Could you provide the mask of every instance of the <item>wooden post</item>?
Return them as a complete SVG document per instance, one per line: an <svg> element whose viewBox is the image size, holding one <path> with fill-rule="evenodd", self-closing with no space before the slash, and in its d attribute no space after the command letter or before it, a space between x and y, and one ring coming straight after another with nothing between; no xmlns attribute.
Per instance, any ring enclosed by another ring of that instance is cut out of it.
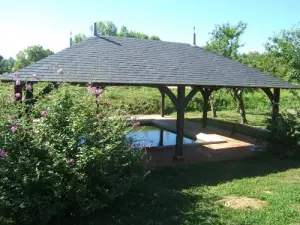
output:
<svg viewBox="0 0 300 225"><path fill-rule="evenodd" d="M210 94L212 93L213 89L204 88L200 88L199 90L201 93L203 97L203 110L202 127L205 128L206 128L207 122L207 116L209 101Z"/></svg>
<svg viewBox="0 0 300 225"><path fill-rule="evenodd" d="M209 99L209 95L207 91L208 90L204 90L203 101L203 111L202 126L204 128L206 128L207 124L207 115L208 109Z"/></svg>
<svg viewBox="0 0 300 225"><path fill-rule="evenodd" d="M165 93L163 92L161 92L161 113L160 111L161 117L163 117L165 116Z"/></svg>
<svg viewBox="0 0 300 225"><path fill-rule="evenodd" d="M272 117L273 123L275 119L276 121L276 118L279 112L279 108L280 94L280 89L278 88L274 88L273 98L272 107Z"/></svg>
<svg viewBox="0 0 300 225"><path fill-rule="evenodd" d="M163 129L160 129L160 133L159 142L159 146L163 146Z"/></svg>
<svg viewBox="0 0 300 225"><path fill-rule="evenodd" d="M22 89L22 84L16 85L16 82L14 85L14 92L15 96L14 96L16 101L21 101L22 99L22 94L23 96Z"/></svg>
<svg viewBox="0 0 300 225"><path fill-rule="evenodd" d="M177 89L177 112L176 129L177 133L176 138L176 147L174 159L182 159L183 155L183 151L182 150L183 146L184 130L184 121L185 101L185 86L178 86Z"/></svg>
<svg viewBox="0 0 300 225"><path fill-rule="evenodd" d="M272 105L272 113L271 111L272 124L276 127L277 118L276 117L278 116L279 110L280 92L280 89L278 88L274 88L274 90L273 94L270 88L263 88L261 89L265 92L269 99Z"/></svg>
<svg viewBox="0 0 300 225"><path fill-rule="evenodd" d="M27 83L25 86L25 99L28 100L33 99L33 84L31 83Z"/></svg>
<svg viewBox="0 0 300 225"><path fill-rule="evenodd" d="M34 103L33 94L33 84L31 83L26 83L25 86L25 104L27 105L26 112L27 114L30 110L31 105L35 104Z"/></svg>

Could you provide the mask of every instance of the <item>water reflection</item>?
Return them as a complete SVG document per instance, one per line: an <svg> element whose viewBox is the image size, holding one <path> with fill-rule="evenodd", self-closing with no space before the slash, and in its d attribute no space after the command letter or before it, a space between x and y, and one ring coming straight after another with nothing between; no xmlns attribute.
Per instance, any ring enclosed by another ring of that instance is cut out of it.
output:
<svg viewBox="0 0 300 225"><path fill-rule="evenodd" d="M175 145L176 143L176 134L157 127L151 126L141 126L135 128L126 135L127 139L132 139L132 146L136 148L143 147L149 147L164 146ZM194 143L194 141L188 138L184 138L183 143L184 141L184 144Z"/></svg>

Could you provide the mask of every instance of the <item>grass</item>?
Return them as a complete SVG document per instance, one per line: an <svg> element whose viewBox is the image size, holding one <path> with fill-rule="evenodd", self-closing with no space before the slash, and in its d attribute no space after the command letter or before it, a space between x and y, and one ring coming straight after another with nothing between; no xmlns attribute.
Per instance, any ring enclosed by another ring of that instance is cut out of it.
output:
<svg viewBox="0 0 300 225"><path fill-rule="evenodd" d="M253 111L248 111L246 116L247 118L247 125L257 127L265 128L266 126L266 122L269 116L269 112L268 111L260 112L260 113ZM240 114L235 110L224 110L217 112L217 118L214 119L232 122L236 123L240 123ZM189 119L196 118L202 118L202 114L199 112L189 112L185 113L185 118ZM172 113L171 116L176 117L176 113ZM208 118L212 118L211 114L209 112L208 117Z"/></svg>
<svg viewBox="0 0 300 225"><path fill-rule="evenodd" d="M128 194L119 200L110 208L89 218L83 218L81 222L77 219L75 224L103 225L136 224L151 225L180 224L226 224L230 225L251 224L260 224L287 225L300 223L300 162L295 160L282 160L267 158L255 158L247 160L213 163L198 165L191 165L179 167L172 167L154 170L151 174L147 176L146 181ZM244 196L264 200L268 203L265 208L257 210L247 209L233 209L220 205L217 201L228 196Z"/></svg>

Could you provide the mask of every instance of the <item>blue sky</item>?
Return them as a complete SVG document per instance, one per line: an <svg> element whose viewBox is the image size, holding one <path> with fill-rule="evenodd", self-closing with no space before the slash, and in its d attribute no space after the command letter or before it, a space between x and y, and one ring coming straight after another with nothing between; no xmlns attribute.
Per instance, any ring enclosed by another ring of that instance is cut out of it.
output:
<svg viewBox="0 0 300 225"><path fill-rule="evenodd" d="M215 25L228 22L234 24L240 21L246 22L248 27L242 39L245 46L241 52L256 51L263 51L263 45L267 40L267 38L282 29L288 29L300 21L300 0L294 0L205 0L86 0L82 1L76 0L0 0L0 13L1 17L0 26L0 55L7 57L15 57L16 53L31 45L41 45L56 52L69 46L69 32L90 34L90 27L94 21L109 20L113 22L119 27L125 25L128 29L145 33L150 35L154 34L159 36L162 40L188 43L192 43L193 26L196 26L197 40L197 45L203 46L209 38L209 34L213 29Z"/></svg>

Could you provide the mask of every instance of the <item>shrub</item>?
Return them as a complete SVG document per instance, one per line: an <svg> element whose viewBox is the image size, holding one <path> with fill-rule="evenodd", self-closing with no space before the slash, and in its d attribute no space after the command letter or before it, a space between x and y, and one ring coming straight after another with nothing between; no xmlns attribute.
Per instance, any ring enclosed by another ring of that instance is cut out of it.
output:
<svg viewBox="0 0 300 225"><path fill-rule="evenodd" d="M101 99L99 107L95 105L95 95L87 92L85 88L71 87L66 85L39 102L26 114L26 107L19 103L6 101L7 96L1 96L0 147L0 209L3 216L17 224L46 224L51 220L55 221L61 217L75 215L88 215L111 204L114 200L125 193L145 176L141 163L142 157L141 151L132 151L126 142L125 135L128 129L127 119L122 111L113 109ZM36 114L40 115L37 122L33 122Z"/></svg>
<svg viewBox="0 0 300 225"><path fill-rule="evenodd" d="M300 154L300 112L299 110L293 113L285 112L284 112L276 116L276 121L269 120L268 123L269 123L268 127L273 133L272 132L272 137L270 139L271 142L276 144L276 148L278 149L280 145L282 146L281 150L285 151L284 152Z"/></svg>

